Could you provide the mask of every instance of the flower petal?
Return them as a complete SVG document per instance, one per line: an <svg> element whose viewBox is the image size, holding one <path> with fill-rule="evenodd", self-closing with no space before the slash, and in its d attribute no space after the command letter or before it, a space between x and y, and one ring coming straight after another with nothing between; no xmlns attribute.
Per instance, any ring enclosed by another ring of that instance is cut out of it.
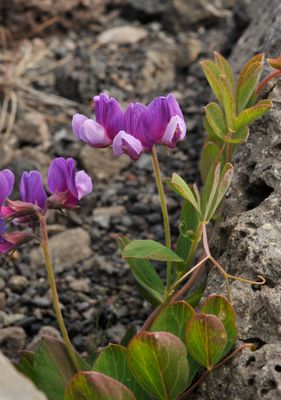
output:
<svg viewBox="0 0 281 400"><path fill-rule="evenodd" d="M72 129L75 136L79 139L81 139L80 134L80 130L85 121L88 119L87 117L81 114L77 113L73 116L72 121Z"/></svg>
<svg viewBox="0 0 281 400"><path fill-rule="evenodd" d="M167 103L168 105L169 111L171 116L175 116L176 115L183 119L183 115L179 105L175 97L170 93L166 98Z"/></svg>
<svg viewBox="0 0 281 400"><path fill-rule="evenodd" d="M42 178L41 174L37 171L32 171L28 172L24 171L20 183L20 190L21 198L23 202L31 203L36 205L43 209L45 208L45 204L47 197L47 195L43 186Z"/></svg>
<svg viewBox="0 0 281 400"><path fill-rule="evenodd" d="M49 189L52 193L56 193L63 192L67 191L67 182L68 170L67 166L66 161L64 158L60 157L58 158L57 158L52 161L48 170L47 184Z"/></svg>
<svg viewBox="0 0 281 400"><path fill-rule="evenodd" d="M161 96L154 99L147 107L144 117L144 125L146 134L152 144L157 143L165 143L172 146L172 138L175 132L170 133L173 128L176 121L183 121L183 116L177 101L173 95L170 94L166 97ZM180 126L184 133L181 137L185 135L185 129L183 129L182 122L180 122ZM173 117L178 119L172 120ZM163 140L163 135L165 137Z"/></svg>
<svg viewBox="0 0 281 400"><path fill-rule="evenodd" d="M4 242L0 243L0 254L5 254L9 252L14 248L14 244L10 243L6 241L2 241Z"/></svg>
<svg viewBox="0 0 281 400"><path fill-rule="evenodd" d="M98 123L103 126L109 139L113 140L116 135L120 130L124 129L124 114L121 109L116 99L105 94L106 93L102 93L98 96L94 96L94 104L97 124Z"/></svg>
<svg viewBox="0 0 281 400"><path fill-rule="evenodd" d="M160 143L166 144L167 145L172 148L176 146L177 142L183 140L185 136L186 132L186 126L184 120L178 116L173 116L170 120L166 128L165 132L160 141Z"/></svg>
<svg viewBox="0 0 281 400"><path fill-rule="evenodd" d="M140 155L144 150L144 148L141 142L141 141L129 134L123 131L120 131L116 136L113 141L113 150L115 155L119 156L124 153L130 156L130 158L134 160L138 159Z"/></svg>
<svg viewBox="0 0 281 400"><path fill-rule="evenodd" d="M6 169L1 171L0 172L0 206L2 205L5 200L11 193L13 189L14 183L14 179L15 181L14 175L10 170Z"/></svg>
<svg viewBox="0 0 281 400"><path fill-rule="evenodd" d="M113 141L107 137L104 127L95 121L90 119L87 119L81 127L80 130L80 139L87 143L88 144L93 147L100 148L108 147L112 142Z"/></svg>
<svg viewBox="0 0 281 400"><path fill-rule="evenodd" d="M78 194L78 198L79 200L86 195L92 192L93 188L92 180L90 176L83 170L82 171L76 172L75 178L75 182Z"/></svg>

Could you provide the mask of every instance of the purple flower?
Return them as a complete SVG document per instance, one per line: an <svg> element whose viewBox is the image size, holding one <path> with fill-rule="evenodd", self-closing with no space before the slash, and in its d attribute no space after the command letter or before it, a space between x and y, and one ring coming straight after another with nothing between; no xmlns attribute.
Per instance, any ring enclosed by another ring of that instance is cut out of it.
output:
<svg viewBox="0 0 281 400"><path fill-rule="evenodd" d="M144 146L150 145L147 140L145 134L143 126L143 117L147 107L141 104L137 103L135 104L130 104L127 108L124 115L124 130L121 130L115 137L113 141L113 150L115 154L119 156L123 153L127 154L134 160L138 159L140 155L144 150L145 148Z"/></svg>
<svg viewBox="0 0 281 400"><path fill-rule="evenodd" d="M43 186L42 178L41 174L37 171L32 171L28 172L24 171L22 175L20 183L20 193L22 202L30 203L36 205L44 211L46 201L47 199L47 195L45 190Z"/></svg>
<svg viewBox="0 0 281 400"><path fill-rule="evenodd" d="M0 171L0 208L6 199L11 193L13 189L14 183L15 180L14 175L10 170L7 169Z"/></svg>
<svg viewBox="0 0 281 400"><path fill-rule="evenodd" d="M118 103L113 97L109 98L106 94L102 93L100 95L94 97L94 101L96 117L96 121L92 119L89 119L85 116L81 114L74 114L72 122L72 128L75 136L93 147L100 148L108 147L111 143L118 132L123 129L124 115Z"/></svg>
<svg viewBox="0 0 281 400"><path fill-rule="evenodd" d="M183 116L178 103L173 95L170 94L166 97L157 97L147 106L144 118L144 130L148 138L152 144L161 143L166 145L171 148L175 147L178 141L180 141L184 139L186 132L186 128Z"/></svg>
<svg viewBox="0 0 281 400"><path fill-rule="evenodd" d="M77 206L81 198L92 191L92 179L83 171L76 172L74 160L71 158L65 159L61 157L53 160L49 168L47 181L49 190L54 194L48 200L49 204L51 204L55 207L62 208L72 208Z"/></svg>
<svg viewBox="0 0 281 400"><path fill-rule="evenodd" d="M116 155L120 155L124 153L128 154L132 159L137 159L143 151L151 151L153 145L160 143L164 144L171 148L175 147L178 141L183 140L186 132L186 128L182 113L176 100L171 93L166 97L157 97L146 107L141 104L130 104L125 112L124 129L117 134L113 141L113 150Z"/></svg>
<svg viewBox="0 0 281 400"><path fill-rule="evenodd" d="M113 152L118 156L124 153L128 155L134 160L138 159L143 150L149 152L155 144L164 144L171 148L175 147L178 142L184 139L186 132L186 126L179 105L174 96L170 94L166 97L156 97L148 106L138 103L131 103L123 113L117 101L113 98L109 98L106 94L102 93L94 98L96 115L96 121L89 119L85 116L80 114L75 114L73 118L72 125L73 131L76 137L93 147L107 147L113 144Z"/></svg>

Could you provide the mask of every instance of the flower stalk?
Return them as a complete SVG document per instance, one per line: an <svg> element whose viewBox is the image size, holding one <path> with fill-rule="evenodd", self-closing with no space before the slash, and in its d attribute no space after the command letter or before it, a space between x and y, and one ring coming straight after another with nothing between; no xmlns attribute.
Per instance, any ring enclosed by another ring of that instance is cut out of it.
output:
<svg viewBox="0 0 281 400"><path fill-rule="evenodd" d="M46 219L44 215L40 215L39 219L42 237L41 242L41 246L43 251L46 268L50 287L52 299L57 320L66 348L76 370L79 371L81 369L74 349L69 338L60 307L59 298L56 286L55 278L49 249L47 228L46 223Z"/></svg>
<svg viewBox="0 0 281 400"><path fill-rule="evenodd" d="M156 184L159 196L163 219L165 235L165 243L167 248L171 249L171 236L169 219L166 201L161 174L156 151L155 146L153 146L152 151L152 160L155 177ZM169 261L167 261L166 282L167 296L169 292L171 284L172 270L172 263Z"/></svg>

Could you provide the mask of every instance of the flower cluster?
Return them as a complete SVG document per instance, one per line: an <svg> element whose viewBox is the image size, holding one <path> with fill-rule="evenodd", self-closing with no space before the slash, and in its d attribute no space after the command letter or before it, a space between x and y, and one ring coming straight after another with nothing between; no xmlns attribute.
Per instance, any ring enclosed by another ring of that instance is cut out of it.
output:
<svg viewBox="0 0 281 400"><path fill-rule="evenodd" d="M156 97L148 106L138 103L130 103L124 113L116 99L109 97L106 94L102 93L94 98L94 103L96 116L96 120L90 119L81 114L75 114L72 121L72 126L75 136L89 145L96 148L104 148L112 145L114 153L118 156L124 153L128 155L134 160L138 159L142 152L149 152L155 144L164 144L171 148L175 147L178 141L184 140L186 132L186 126L179 105L174 96L170 94L166 97Z"/></svg>
<svg viewBox="0 0 281 400"><path fill-rule="evenodd" d="M55 208L61 209L66 208L73 208L77 207L81 198L92 191L92 179L83 171L76 171L75 167L75 163L73 159L57 158L51 162L48 172L47 183L49 196L44 188L41 174L37 171L23 172L19 186L20 196L20 200L13 201L8 199L13 190L15 178L13 173L7 169L0 171L0 254L9 252L23 242L32 238L27 232L6 232L6 226L7 222L12 220L17 224L29 224L37 218L40 214L44 215L48 209ZM6 200L8 205L3 205Z"/></svg>

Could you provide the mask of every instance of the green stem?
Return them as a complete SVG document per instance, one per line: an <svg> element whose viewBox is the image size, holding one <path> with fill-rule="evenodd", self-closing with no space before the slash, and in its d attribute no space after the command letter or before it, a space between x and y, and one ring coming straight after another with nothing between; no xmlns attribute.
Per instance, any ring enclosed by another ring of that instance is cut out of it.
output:
<svg viewBox="0 0 281 400"><path fill-rule="evenodd" d="M194 240L192 242L188 255L186 259L186 267L189 267L191 264L195 255L199 243L200 243L202 235L203 225L202 223L199 223L196 231Z"/></svg>
<svg viewBox="0 0 281 400"><path fill-rule="evenodd" d="M165 243L167 248L171 249L171 237L169 219L163 185L156 151L155 146L152 149L152 160L157 188L159 195L161 207L163 217L165 236ZM168 295L171 284L172 267L172 263L168 261L167 264L166 281L166 285L167 293Z"/></svg>
<svg viewBox="0 0 281 400"><path fill-rule="evenodd" d="M80 371L80 368L76 353L71 343L66 329L61 310L59 300L52 263L49 249L47 228L45 216L41 215L39 219L42 237L41 242L41 246L43 251L46 268L50 287L52 299L57 320L66 348L73 363L77 371Z"/></svg>

